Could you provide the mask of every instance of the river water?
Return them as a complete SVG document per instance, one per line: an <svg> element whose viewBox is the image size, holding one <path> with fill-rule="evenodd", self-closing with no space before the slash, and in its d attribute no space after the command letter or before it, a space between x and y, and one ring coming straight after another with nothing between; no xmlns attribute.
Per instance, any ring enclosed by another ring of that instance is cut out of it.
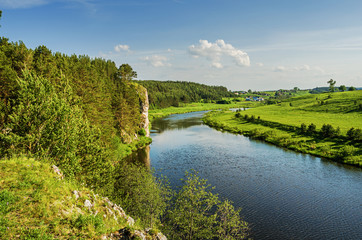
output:
<svg viewBox="0 0 362 240"><path fill-rule="evenodd" d="M292 152L261 142L251 140L243 136L217 131L202 124L201 118L204 112L197 112L170 116L163 119L159 119L152 123L151 136L153 140L147 162L155 169L157 175L163 174L168 177L173 188L177 188L181 183L180 178L184 177L184 171L192 169L197 170L202 178L206 178L210 184L216 187L214 192L219 194L220 198L226 198L234 202L234 206L242 208L241 214L251 227L251 238L256 239L362 239L362 170L357 168L345 166L308 155Z"/></svg>

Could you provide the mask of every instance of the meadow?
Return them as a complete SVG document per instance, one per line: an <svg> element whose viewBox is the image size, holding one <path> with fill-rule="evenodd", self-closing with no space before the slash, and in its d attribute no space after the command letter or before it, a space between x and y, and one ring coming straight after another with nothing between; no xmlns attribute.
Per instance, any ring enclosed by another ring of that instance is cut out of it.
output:
<svg viewBox="0 0 362 240"><path fill-rule="evenodd" d="M204 122L213 127L235 133L242 134L299 152L306 153L361 167L362 163L361 133L362 125L362 91L353 91L351 92L325 93L313 95L311 94L293 98L289 98L272 105L264 105L236 113L228 111L211 112L204 117Z"/></svg>
<svg viewBox="0 0 362 240"><path fill-rule="evenodd" d="M230 101L233 103L227 104L203 103L200 102L196 103L192 103L180 104L180 107L171 107L160 109L155 109L149 110L149 117L150 121L151 121L156 118L160 118L165 117L172 114L180 114L184 113L200 111L213 110L226 110L232 108L249 108L257 105L257 103L253 102L234 102Z"/></svg>

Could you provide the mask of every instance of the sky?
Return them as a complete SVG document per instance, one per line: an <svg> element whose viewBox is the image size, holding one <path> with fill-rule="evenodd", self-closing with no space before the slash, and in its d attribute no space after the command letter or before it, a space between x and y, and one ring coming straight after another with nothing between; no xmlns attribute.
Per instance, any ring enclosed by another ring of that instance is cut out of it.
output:
<svg viewBox="0 0 362 240"><path fill-rule="evenodd" d="M43 44L53 52L60 52L69 55L74 54L113 60L118 66L124 63L129 63L137 73L140 80L161 80L190 81L210 85L222 85L231 90L266 90L289 89L296 87L307 89L324 86L328 86L327 81L333 79L340 85L362 87L362 1L358 0L0 0L0 8L3 12L0 22L0 34L13 42L23 41L28 48L35 48Z"/></svg>

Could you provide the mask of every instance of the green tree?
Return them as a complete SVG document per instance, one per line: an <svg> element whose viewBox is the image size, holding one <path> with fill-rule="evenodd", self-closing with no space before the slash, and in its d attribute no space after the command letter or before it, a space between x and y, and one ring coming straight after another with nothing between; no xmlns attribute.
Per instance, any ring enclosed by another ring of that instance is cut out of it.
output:
<svg viewBox="0 0 362 240"><path fill-rule="evenodd" d="M216 215L210 210L219 203L218 197L209 191L212 189L205 179L200 179L197 172L193 171L190 173L186 172L186 179L182 180L184 184L181 189L176 195L173 203L173 207L169 210L168 215L169 222L168 223L168 233L172 239L192 240L195 239L212 239L213 235L213 231L212 229L216 220Z"/></svg>
<svg viewBox="0 0 362 240"><path fill-rule="evenodd" d="M341 85L339 88L339 90L343 92L346 91L346 86L345 85Z"/></svg>
<svg viewBox="0 0 362 240"><path fill-rule="evenodd" d="M331 92L335 92L335 87L336 81L335 81L332 79L331 79L326 83L329 83L329 91Z"/></svg>
<svg viewBox="0 0 362 240"><path fill-rule="evenodd" d="M114 175L115 179L116 179L114 187L113 199L116 199L127 212L133 216L138 218L145 226L154 227L160 224L160 219L166 209L167 203L171 195L171 191L168 186L167 181L162 178L157 179L153 176L152 172L143 165L139 165L125 161L121 161L116 168Z"/></svg>
<svg viewBox="0 0 362 240"><path fill-rule="evenodd" d="M123 80L129 80L127 81L134 79L132 78L137 78L137 73L132 68L129 64L122 64L119 68L117 73L118 77L119 77Z"/></svg>
<svg viewBox="0 0 362 240"><path fill-rule="evenodd" d="M185 173L186 179L182 180L184 184L180 190L175 196L167 215L166 227L165 231L171 239L193 240L202 239L241 239L246 237L247 223L242 221L239 214L240 210L235 211L235 210L229 201L220 202L218 195L211 192L213 188L207 184L207 180L201 179L196 171L195 171Z"/></svg>
<svg viewBox="0 0 362 240"><path fill-rule="evenodd" d="M356 88L352 86L348 88L348 91L355 91L356 89Z"/></svg>
<svg viewBox="0 0 362 240"><path fill-rule="evenodd" d="M235 210L231 202L226 200L219 205L216 213L217 215L217 219L216 235L218 239L229 240L243 239L247 237L248 227L247 223L241 219L240 214L241 209Z"/></svg>

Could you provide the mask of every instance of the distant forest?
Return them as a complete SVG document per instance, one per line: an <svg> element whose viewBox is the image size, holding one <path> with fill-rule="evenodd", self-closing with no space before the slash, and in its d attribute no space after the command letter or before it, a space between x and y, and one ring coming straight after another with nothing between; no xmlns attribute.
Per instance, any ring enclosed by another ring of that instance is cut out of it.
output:
<svg viewBox="0 0 362 240"><path fill-rule="evenodd" d="M227 88L222 86L210 86L202 84L192 82L180 81L170 81L138 80L137 83L145 87L148 91L150 106L151 109L159 108L163 108L173 106L178 107L182 103L199 102L202 100L205 102L210 102L220 100L224 97L232 97L235 95L231 92L229 92Z"/></svg>

